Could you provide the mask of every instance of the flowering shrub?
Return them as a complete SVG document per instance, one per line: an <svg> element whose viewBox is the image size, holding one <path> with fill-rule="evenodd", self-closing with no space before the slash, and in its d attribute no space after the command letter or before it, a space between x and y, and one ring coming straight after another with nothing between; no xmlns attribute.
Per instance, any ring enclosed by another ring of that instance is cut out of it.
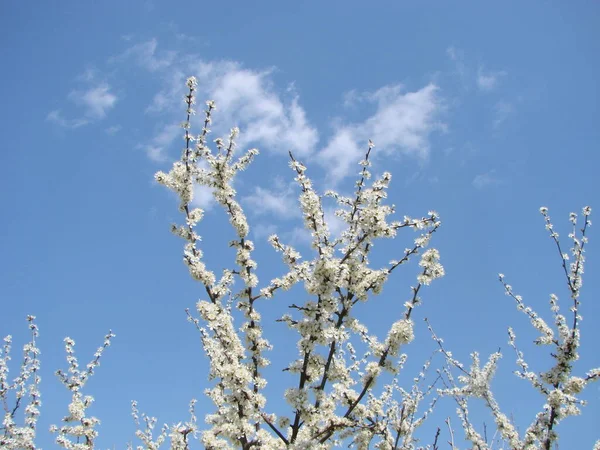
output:
<svg viewBox="0 0 600 450"><path fill-rule="evenodd" d="M532 372L518 348L514 332L509 328L509 342L517 355L518 374L546 398L546 404L522 435L501 410L491 390L491 381L501 353L493 353L482 368L477 352L469 370L453 356L429 327L444 359L437 379L446 385L444 389L420 388L432 361L428 360L408 391L399 385L397 376L407 358L402 349L414 339L413 309L420 303L420 290L445 274L437 249L426 248L441 222L433 210L423 217L393 220L394 207L385 203L391 176L387 171L371 182L370 156L374 146L370 140L352 198L330 191L325 194L339 205L336 214L347 226L338 238L330 234L321 200L306 173L306 167L290 153L290 167L300 190L300 207L306 228L310 231L314 257L309 260L274 234L267 241L282 256L287 272L263 285L257 275L247 219L232 184L237 173L247 168L259 151L252 149L239 157L236 152L237 128L232 129L228 139L214 139L215 151L209 148L208 137L215 105L209 101L204 114L204 127L197 137L190 132L195 102L196 79L187 79L187 117L183 125L186 146L181 157L168 172L157 172L156 180L177 194L184 223L172 226L172 232L184 240L183 258L192 278L202 284L205 296L187 316L198 330L210 365L210 385L205 392L214 405L214 412L205 417L206 427L197 426L194 399L190 404L190 420L171 426L163 426L155 435L156 419L139 413L136 402L131 405L141 449L155 449L166 443L173 449L188 449L192 439L199 439L205 449L325 449L348 444L354 448L403 449L438 448L439 428L432 445L420 448L414 433L430 414L440 395L454 399L466 439L480 450L492 448L469 421L468 400L482 398L493 414L501 441L512 449L551 449L558 438L554 427L566 417L579 414L582 401L577 397L586 386L600 377L600 368L578 377L572 374L572 364L577 358L580 341L578 324L585 246L591 208L583 208L583 228L577 232L577 216L572 214L571 255L564 254L545 207L540 209L559 252L573 303L568 317L560 312L557 296L550 297L554 329L535 313L500 275L505 290L540 334L535 344L552 347L553 368L541 373ZM21 371L11 384L8 380L11 338L7 336L0 362L0 394L5 410L0 439L1 448L33 448L40 405L37 330L33 317L29 317L32 340L25 347ZM297 384L284 392L290 415L276 415L267 409L264 391L267 381L263 374L271 345L264 331L260 311L264 301L301 283L310 297L305 303L289 305L293 313L280 318L297 336L297 355L284 369L297 377ZM73 396L63 426L50 428L57 435L56 443L67 449L94 449L98 419L85 413L94 399L81 392L114 335L110 332L84 371L79 369L72 339L65 339L69 371L56 374ZM236 250L235 267L216 275L204 261L197 227L205 211L192 206L197 185L209 188L227 215L237 237L228 244ZM356 304L367 302L380 291L394 271L418 255L419 274L403 313L382 337L372 334L356 314ZM406 249L400 259L375 268L368 259L375 240L393 238L405 228L418 232L412 247ZM378 380L387 379L379 396L373 389ZM433 399L423 412L418 406L432 393ZM17 425L17 411L23 409L23 425ZM359 353L355 347L359 341L367 350ZM452 448L456 448L449 421Z"/></svg>

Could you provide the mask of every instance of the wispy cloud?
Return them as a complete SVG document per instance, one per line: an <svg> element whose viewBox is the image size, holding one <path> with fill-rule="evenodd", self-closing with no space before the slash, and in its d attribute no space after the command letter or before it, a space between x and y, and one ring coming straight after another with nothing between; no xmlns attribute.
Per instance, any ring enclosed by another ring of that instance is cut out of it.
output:
<svg viewBox="0 0 600 450"><path fill-rule="evenodd" d="M160 51L156 39L152 40L134 45L116 57L112 58L112 62L133 62L147 71L160 73L162 86L146 109L148 113L169 115L173 121L181 117L180 98L184 91L184 79L190 75L195 75L198 80L197 98L199 103L198 110L202 110L202 102L206 99L213 99L217 105L213 130L216 136L226 134L231 126L238 126L241 131L237 146L243 148L255 146L263 150L282 153L290 150L299 156L305 156L314 152L318 139L317 130L307 120L306 113L292 87L283 91L276 90L271 80L273 69L263 70L251 70L234 61L208 61L192 56L181 57L175 66L176 52ZM200 122L201 117L195 119ZM226 128L220 124L227 124Z"/></svg>
<svg viewBox="0 0 600 450"><path fill-rule="evenodd" d="M77 89L70 92L67 99L84 110L80 117L72 118L66 118L60 109L53 110L46 116L47 120L66 128L77 128L102 119L106 116L108 111L114 107L118 99L116 95L112 93L109 85L104 82L95 83L95 71L88 70L78 78L88 84L94 84L84 89Z"/></svg>
<svg viewBox="0 0 600 450"><path fill-rule="evenodd" d="M290 150L299 156L306 156L314 151L318 138L317 130L307 120L305 111L300 104L298 96L292 92L280 93L273 86L271 79L272 70L258 71L243 68L240 64L231 61L215 62L196 61L192 66L192 73L196 74L200 90L197 96L216 100L219 123L236 124L241 130L239 146L259 146L271 152L284 153Z"/></svg>
<svg viewBox="0 0 600 450"><path fill-rule="evenodd" d="M169 73L164 75L163 86L154 96L151 103L146 107L145 112L151 114L163 114L168 113L181 115L181 102L179 100L183 94L184 90L185 74L180 70L174 68Z"/></svg>
<svg viewBox="0 0 600 450"><path fill-rule="evenodd" d="M249 196L245 197L245 202L249 204L252 208L252 212L259 215L270 213L281 218L289 218L295 215L297 216L297 209L292 198L291 200L284 192L283 194L259 187L255 187L254 192Z"/></svg>
<svg viewBox="0 0 600 450"><path fill-rule="evenodd" d="M283 229L273 224L258 223L251 227L254 239L257 241L265 241L271 235L276 233L279 237L281 242L287 245L290 245L301 251L305 248L310 248L312 240L311 234L309 230L301 225Z"/></svg>
<svg viewBox="0 0 600 450"><path fill-rule="evenodd" d="M110 86L104 82L98 85L85 90L74 90L69 95L69 99L75 103L84 107L85 109L85 115L91 119L101 119L105 117L108 110L112 109L117 101L117 96L110 92Z"/></svg>
<svg viewBox="0 0 600 450"><path fill-rule="evenodd" d="M255 242L256 241L266 241L269 236L277 232L277 226L273 224L256 223L251 228Z"/></svg>
<svg viewBox="0 0 600 450"><path fill-rule="evenodd" d="M473 186L478 189L482 189L491 186L500 184L501 180L497 178L495 174L495 170L491 170L489 171L475 176L472 182Z"/></svg>
<svg viewBox="0 0 600 450"><path fill-rule="evenodd" d="M357 105L361 100L363 96L363 95L356 90L357 89L353 89L349 91L348 91L343 94L343 106L347 108L351 108Z"/></svg>
<svg viewBox="0 0 600 450"><path fill-rule="evenodd" d="M277 178L273 189L267 189L255 186L253 193L243 198L242 203L249 213L261 216L266 215L271 216L283 221L294 221L299 224L303 216L298 206L298 189L295 182L285 183L282 178ZM309 245L311 241L311 236L308 230L300 225L289 227L281 235L285 242L295 245ZM338 238L346 227L346 223L335 214L336 207L329 205L323 206L325 220L327 224L332 238ZM267 223L259 223L254 232L256 238L262 238L274 233L278 232L278 226L272 222Z"/></svg>
<svg viewBox="0 0 600 450"><path fill-rule="evenodd" d="M249 212L258 215L271 215L280 219L296 219L301 217L296 197L297 195L291 183L286 186L282 180L276 180L276 185L274 190L259 187L255 187L252 193L242 199L243 203L249 207Z"/></svg>
<svg viewBox="0 0 600 450"><path fill-rule="evenodd" d="M464 53L461 49L451 46L446 49L446 54L451 61L453 62L454 66L454 70L455 74L462 78L466 78L468 69L464 61Z"/></svg>
<svg viewBox="0 0 600 450"><path fill-rule="evenodd" d="M473 67L474 64L469 64L464 51L458 48L451 46L446 49L446 54L451 61L454 67L453 72L460 78L464 88L468 90L475 84L480 91L487 92L491 91L498 87L501 78L507 75L507 71L501 70L493 71L485 70L483 65L479 65L476 71Z"/></svg>
<svg viewBox="0 0 600 450"><path fill-rule="evenodd" d="M194 188L194 195L192 203L193 207L199 207L207 211L211 209L215 206L216 202L213 195L213 191L210 187L197 185Z"/></svg>
<svg viewBox="0 0 600 450"><path fill-rule="evenodd" d="M171 147L174 142L179 136L183 136L182 130L179 124L175 124L171 123L164 126L157 132L148 144L139 146L144 148L148 157L154 162L163 163L169 159L166 154L169 147Z"/></svg>
<svg viewBox="0 0 600 450"><path fill-rule="evenodd" d="M281 233L282 242L293 246L299 248L303 246L310 247L312 241L312 237L310 231L306 228L302 226L295 226L291 230Z"/></svg>
<svg viewBox="0 0 600 450"><path fill-rule="evenodd" d="M146 111L167 116L172 123L181 119L180 97L183 93L184 75L193 74L198 80L198 111L202 110L201 102L205 99L213 99L217 106L214 116L213 137L227 134L230 126L238 126L241 131L238 143L239 148L257 147L264 151L283 154L291 150L300 159L315 154L319 163L333 167L333 177L338 180L349 174L351 168L361 157L368 139L373 139L382 153L402 153L426 160L429 153L429 134L443 126L437 119L442 106L436 85L430 84L417 91L409 92L399 85L386 86L376 91L348 94L346 100L350 102L368 103L375 106L376 112L362 122L336 126L333 135L324 148L318 149L319 134L310 122L292 83L287 90L276 89L272 80L274 69L258 70L249 69L234 61L208 61L195 57L187 57L175 67L172 52L163 55L158 49L157 40L135 45L121 55L121 59L129 58L148 71L160 71L163 85ZM149 156L156 161L162 159L164 151L159 151L157 141L166 142L158 135L151 139ZM195 121L200 124L202 114L197 115Z"/></svg>
<svg viewBox="0 0 600 450"><path fill-rule="evenodd" d="M340 237L342 232L347 228L347 223L339 217L334 214L337 208L333 207L324 207L324 217L331 235L334 239Z"/></svg>
<svg viewBox="0 0 600 450"><path fill-rule="evenodd" d="M113 125L115 126L111 126L105 129L106 134L111 135L111 136L116 134L123 128L119 125Z"/></svg>
<svg viewBox="0 0 600 450"><path fill-rule="evenodd" d="M432 132L445 128L438 120L439 114L443 108L438 87L432 83L414 92L406 92L401 85L386 86L372 93L354 94L352 98L375 104L376 112L362 122L337 126L327 145L317 155L318 162L329 168L333 184L349 174L364 154L368 139L372 139L381 154L392 154L396 153L413 156L421 160L427 160L430 151L429 138Z"/></svg>
<svg viewBox="0 0 600 450"><path fill-rule="evenodd" d="M499 84L500 78L506 75L506 71L489 71L487 72L480 66L478 70L476 79L478 88L483 91L490 91L496 88Z"/></svg>
<svg viewBox="0 0 600 450"><path fill-rule="evenodd" d="M494 128L498 128L504 123L505 123L507 119L515 113L515 109L512 103L506 101L500 100L502 101L497 102L494 108L495 114L495 118L493 124Z"/></svg>
<svg viewBox="0 0 600 450"><path fill-rule="evenodd" d="M89 120L83 118L69 119L65 118L60 110L53 110L47 114L46 119L50 122L54 123L62 127L75 129L88 124Z"/></svg>
<svg viewBox="0 0 600 450"><path fill-rule="evenodd" d="M174 63L177 53L174 51L164 51L159 53L157 50L158 46L158 42L155 38L151 40L133 45L119 55L110 58L109 62L115 63L124 61L133 60L139 65L149 71L153 72L168 68Z"/></svg>

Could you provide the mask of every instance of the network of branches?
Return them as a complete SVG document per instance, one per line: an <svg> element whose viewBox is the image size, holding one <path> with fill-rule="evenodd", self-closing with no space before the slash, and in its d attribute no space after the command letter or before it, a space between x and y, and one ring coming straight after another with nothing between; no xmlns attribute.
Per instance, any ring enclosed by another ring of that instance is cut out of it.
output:
<svg viewBox="0 0 600 450"><path fill-rule="evenodd" d="M600 367L577 376L572 371L580 349L580 297L591 208L583 207L582 218L571 212L570 252L564 250L545 207L539 209L559 258L570 297L568 310L561 309L558 297L551 293L549 303L553 321L549 323L523 301L500 273L501 285L540 336L534 342L551 355L553 366L539 372L532 371L517 345L514 329L508 328L509 344L516 356L517 376L527 381L544 399L543 407L523 431L503 412L492 390L492 380L502 353L492 353L484 364L474 352L470 366L457 361L427 321L441 363L436 368L429 357L411 386L402 386L399 379L407 358L404 349L414 340L415 316L424 288L445 274L438 250L428 246L441 223L438 214L432 211L419 218L394 219L395 207L386 202L391 173L371 178L371 156L376 146L369 140L352 196L345 196L331 190L319 196L307 174L307 167L290 153L289 164L298 186L299 204L304 224L311 236L310 259L275 234L267 241L281 255L285 268L281 276L264 283L259 281L247 217L232 185L235 177L250 165L259 152L253 148L240 155L236 150L237 127L227 137L208 141L215 104L207 101L200 134L191 134L195 103L196 79L187 79L186 118L182 125L186 146L169 172L157 172L155 179L178 196L182 222L170 230L184 241L183 259L193 279L200 284L204 297L186 317L197 328L210 367L205 395L214 405L201 426L197 422L194 399L190 403L188 420L157 428L157 419L140 413L136 401L131 405L139 449L188 449L198 444L207 449L326 449L344 446L360 449L459 449L460 441L449 417L427 441L416 433L441 401L455 402L457 421L470 448L481 450L502 448L552 450L560 439L555 428L567 417L578 415L584 403L579 396L586 386L600 377ZM27 317L32 339L24 346L19 373L11 381L8 377L12 338L7 335L0 358L0 397L4 408L0 447L8 449L34 449L40 411L38 330L34 316ZM50 427L57 444L66 449L91 449L96 446L99 420L88 413L94 399L82 392L115 334L110 331L86 369L80 369L72 338L65 338L68 369L56 371L60 382L71 392L71 402L61 424ZM306 300L289 304L290 313L278 319L297 337L296 353L283 369L297 381L284 392L289 413L274 414L267 403L265 369L269 363L269 324L260 317L271 298L302 284ZM229 219L235 238L228 243L236 254L233 266L217 274L204 258L199 231L204 212L193 198L198 186L208 188ZM359 304L369 304L393 275L415 258L419 273L408 292L403 311L384 333L371 333L357 311ZM412 245L385 266L377 267L369 260L375 241L391 239L404 232L417 232ZM487 406L495 424L494 439L476 429L469 415L469 402L477 398ZM323 206L324 195L337 203L336 216L346 227L338 236L330 232Z"/></svg>

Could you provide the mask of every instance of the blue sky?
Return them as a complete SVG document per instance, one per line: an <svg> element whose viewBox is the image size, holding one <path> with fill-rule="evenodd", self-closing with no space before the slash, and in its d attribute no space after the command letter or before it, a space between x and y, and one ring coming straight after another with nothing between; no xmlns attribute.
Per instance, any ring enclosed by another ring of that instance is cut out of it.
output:
<svg viewBox="0 0 600 450"><path fill-rule="evenodd" d="M66 414L67 392L51 373L64 364L63 336L74 338L83 363L87 361L110 327L117 335L86 392L97 397L93 412L102 420L99 447L122 448L134 433L129 401L137 398L141 410L169 423L187 419L187 401L199 397L199 414L211 407L201 394L206 384L206 367L195 328L186 322L184 310L203 296L181 263L182 242L168 233L170 222L180 220L174 198L153 182L154 171L168 169L182 148L183 82L189 74L199 77L199 99L216 99L215 137L235 124L242 130L240 146L260 148L261 156L235 185L252 224L261 283L284 271L265 239L274 230L308 254L295 202L298 191L286 163L288 149L305 162L321 193L330 187L349 192L368 138L375 142L375 171L391 170L393 177L390 196L400 215L419 216L434 208L444 222L432 243L441 253L447 276L426 290L418 318L428 317L454 354L466 361L472 349L486 355L502 346L505 352L497 384L501 406L526 427L540 402L525 384L509 374L516 366L507 345L506 327L511 324L532 363L546 361L528 344L534 336L525 317L518 314L495 277L501 271L528 303L545 315L550 292L567 298L558 260L537 209L544 204L566 239L569 212L587 205L598 207L600 37L598 31L600 8L597 2L374 2L284 2L185 3L132 1L38 3L34 6L4 1L0 7L0 46L2 59L1 164L0 281L1 335L13 334L18 345L26 337L26 314L36 314L41 331L43 408L40 426L43 430ZM600 342L596 235L592 228L582 302L582 355L577 367L581 372L600 365L594 342ZM569 419L559 428L567 448L590 448L599 436L600 390L593 384L584 395L590 402L581 418ZM230 237L222 213L201 194L200 203L210 211L200 227L208 260L219 270L231 261L226 245ZM365 313L374 330L385 327L408 295L415 267L399 274ZM273 352L274 398L284 387L278 372L296 351L281 325L273 324L271 340L280 346ZM432 344L424 325L418 320L417 341L409 353L415 369L428 357ZM388 260L396 257L413 237L407 234L379 250ZM285 311L285 298L265 305L264 316L273 320ZM51 448L49 433L41 431L40 445Z"/></svg>

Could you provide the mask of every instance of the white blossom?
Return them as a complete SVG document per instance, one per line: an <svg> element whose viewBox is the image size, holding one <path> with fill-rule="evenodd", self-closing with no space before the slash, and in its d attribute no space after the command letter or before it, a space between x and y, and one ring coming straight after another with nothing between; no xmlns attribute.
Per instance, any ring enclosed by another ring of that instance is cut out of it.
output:
<svg viewBox="0 0 600 450"><path fill-rule="evenodd" d="M476 428L469 415L469 399L477 398L491 410L499 440L512 449L550 449L558 438L555 426L568 417L580 414L584 402L578 397L589 384L600 379L600 367L578 376L573 373L580 346L580 297L591 208L584 207L582 217L569 214L571 250L564 252L546 207L540 208L546 228L558 251L572 303L562 313L557 295L551 294L549 316L537 314L509 285L504 274L497 275L505 291L537 332L535 344L551 348L552 366L540 372L533 371L517 344L515 330L508 328L509 346L516 356L517 374L543 396L545 403L522 433L501 409L491 387L502 353L493 352L484 364L475 350L470 368L460 363L426 323L445 362L432 382L428 377L433 355L416 375L406 373L407 354L400 352L413 341L419 325L415 320L425 287L446 274L437 249L427 247L441 223L435 210L420 218L405 216L395 220L396 206L387 202L393 176L388 172L371 174L373 142L368 139L354 191L345 195L330 190L321 196L307 174L307 166L290 155L290 165L298 185L299 205L305 226L311 235L312 257L271 234L267 241L282 258L284 269L266 285L260 283L249 223L234 186L235 178L250 165L259 152L254 148L238 154L239 128L233 127L228 136L208 140L215 102L207 101L201 133L193 136L191 119L198 83L195 77L186 79L186 119L181 125L185 149L169 171L156 173L155 180L175 193L179 199L180 223L171 225L171 232L183 240L183 259L193 279L199 283L201 296L193 313L186 309L188 320L197 328L209 365L206 395L213 405L202 426L197 425L194 399L190 402L188 419L158 427L158 419L139 412L136 401L131 406L140 450L157 450L166 444L173 450L189 450L192 439L208 450L234 449L313 450L346 446L359 449L411 450L424 449L415 433L433 411L441 395L453 397L465 439L480 450L495 448ZM20 372L11 383L8 377L12 337L6 336L0 356L0 398L4 407L0 447L10 449L35 449L36 425L40 413L38 333L33 316L29 317L31 340L24 347ZM72 396L61 424L50 427L59 446L69 449L92 449L97 444L99 419L88 414L94 398L82 392L115 334L109 332L89 363L80 368L73 339L65 338L67 369L57 371L57 376ZM269 412L265 395L267 356L272 347L263 328L271 298L294 287L293 299L279 322L298 338L296 347L290 346L286 372L296 382L283 393L288 409L281 416ZM235 256L218 278L204 257L200 232L204 211L193 206L197 186L208 188L228 219L235 237L227 242ZM383 311L382 321L369 328L358 316L364 305L378 309L378 297L396 270L414 258L418 258L417 284L410 287L408 300L400 298L395 309ZM387 266L375 267L372 249L384 239L393 239L410 230L417 233L408 249L385 244L396 255ZM336 202L335 217L345 225L341 233L331 233L324 206L324 201ZM450 447L456 449L451 421L447 419ZM399 386L402 380L410 380L407 387ZM22 406L22 418L14 414ZM17 406L8 406L13 397Z"/></svg>

